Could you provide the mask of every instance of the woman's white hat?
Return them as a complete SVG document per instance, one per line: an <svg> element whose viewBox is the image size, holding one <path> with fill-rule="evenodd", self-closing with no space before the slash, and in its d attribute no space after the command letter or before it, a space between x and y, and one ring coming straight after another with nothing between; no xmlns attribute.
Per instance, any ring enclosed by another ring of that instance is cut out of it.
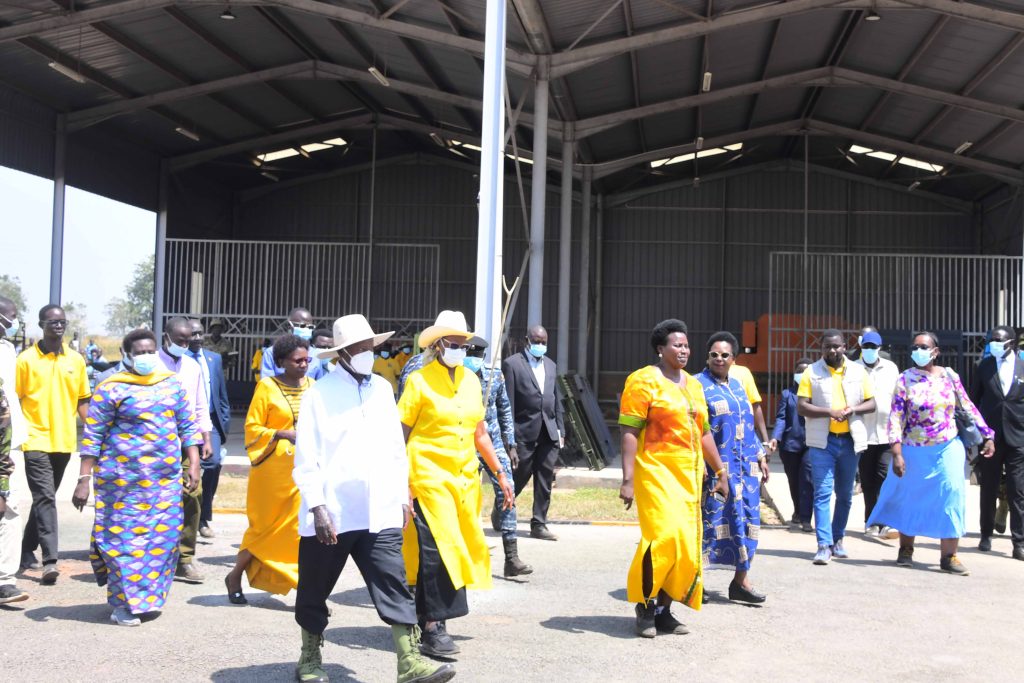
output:
<svg viewBox="0 0 1024 683"><path fill-rule="evenodd" d="M339 350L356 343L372 339L374 348L391 337L394 331L378 334L374 332L366 318L360 314L350 314L336 320L333 325L333 332L334 346L329 349L325 349L316 353L316 357L322 359L334 357Z"/></svg>
<svg viewBox="0 0 1024 683"><path fill-rule="evenodd" d="M448 336L458 336L466 339L475 336L473 332L469 331L465 316L461 311L444 310L439 313L433 325L425 329L420 333L418 343L421 348L428 348L440 338Z"/></svg>

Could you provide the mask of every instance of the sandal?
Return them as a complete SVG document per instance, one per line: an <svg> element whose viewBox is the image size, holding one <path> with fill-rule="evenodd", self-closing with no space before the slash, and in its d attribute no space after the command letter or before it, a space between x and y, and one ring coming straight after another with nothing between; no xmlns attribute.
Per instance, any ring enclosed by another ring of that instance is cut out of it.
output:
<svg viewBox="0 0 1024 683"><path fill-rule="evenodd" d="M225 585L227 589L229 602L236 605L247 605L248 601L241 590L236 591L232 591L228 583L228 577L225 577Z"/></svg>

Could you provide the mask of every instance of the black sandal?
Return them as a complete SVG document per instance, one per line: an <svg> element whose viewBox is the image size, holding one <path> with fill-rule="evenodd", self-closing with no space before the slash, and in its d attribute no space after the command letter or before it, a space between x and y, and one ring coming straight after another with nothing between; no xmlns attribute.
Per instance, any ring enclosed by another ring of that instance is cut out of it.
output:
<svg viewBox="0 0 1024 683"><path fill-rule="evenodd" d="M225 576L225 585L228 590L228 599L231 604L240 605L247 605L248 601L241 590L237 591L231 591L228 585L228 578Z"/></svg>

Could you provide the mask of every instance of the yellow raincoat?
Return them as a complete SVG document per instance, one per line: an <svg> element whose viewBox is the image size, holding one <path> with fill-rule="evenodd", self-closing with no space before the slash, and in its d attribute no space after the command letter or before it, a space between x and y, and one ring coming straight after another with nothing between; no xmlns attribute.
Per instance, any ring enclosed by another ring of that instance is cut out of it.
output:
<svg viewBox="0 0 1024 683"><path fill-rule="evenodd" d="M409 376L398 406L401 422L412 429L407 445L410 462L410 488L433 535L441 557L456 590L464 587L482 589L491 588L490 556L480 521L480 479L474 437L477 425L485 418L481 386L477 377L460 366L456 368L454 383L446 367L436 360ZM405 530L403 550L409 584L415 585L417 581L419 551L415 525L409 524Z"/></svg>
<svg viewBox="0 0 1024 683"><path fill-rule="evenodd" d="M306 377L298 388L290 387L273 378L265 378L258 383L245 421L245 445L252 464L248 481L246 508L249 524L239 548L251 551L253 558L246 569L249 585L254 588L283 595L298 586L298 521L300 495L292 477L294 465L294 445L286 439L274 440L276 430L294 430L302 394L314 382Z"/></svg>
<svg viewBox="0 0 1024 683"><path fill-rule="evenodd" d="M661 589L674 600L699 611L702 601L702 577L701 568L702 524L701 501L704 465L702 457L701 437L708 431L708 411L701 385L696 379L686 374L686 392L663 376L657 366L649 366L630 374L621 397L619 424L641 429L634 470L634 494L642 537L629 571L627 582L627 599L636 604L655 598ZM651 557L653 581L650 593L645 595L642 583L643 557L649 550Z"/></svg>

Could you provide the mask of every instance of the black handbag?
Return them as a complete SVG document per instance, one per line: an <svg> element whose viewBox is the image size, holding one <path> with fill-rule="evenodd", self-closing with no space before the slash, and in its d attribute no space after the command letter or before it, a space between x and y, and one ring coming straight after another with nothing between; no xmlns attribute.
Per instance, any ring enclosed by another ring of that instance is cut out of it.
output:
<svg viewBox="0 0 1024 683"><path fill-rule="evenodd" d="M972 413L963 406L959 393L956 388L956 382L950 368L945 368L946 374L953 386L953 391L956 403L954 411L954 419L956 424L958 435L966 449L980 446L985 440L977 426Z"/></svg>

